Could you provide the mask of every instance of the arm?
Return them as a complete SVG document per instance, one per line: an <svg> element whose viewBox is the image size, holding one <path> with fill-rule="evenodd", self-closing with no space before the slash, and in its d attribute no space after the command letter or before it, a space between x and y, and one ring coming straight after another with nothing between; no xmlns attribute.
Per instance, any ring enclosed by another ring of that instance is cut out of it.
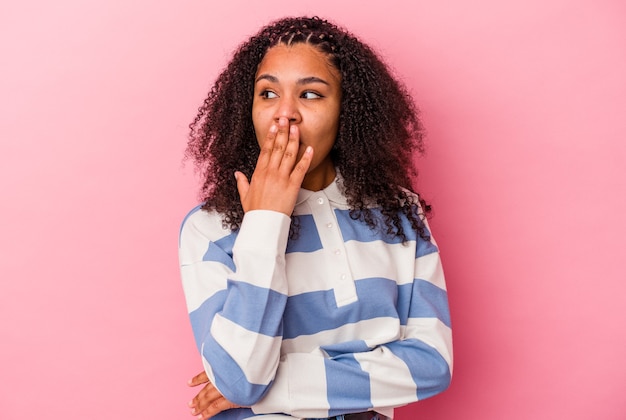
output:
<svg viewBox="0 0 626 420"><path fill-rule="evenodd" d="M286 299L286 282L284 270L284 253L289 226L289 218L281 213L266 211L254 211L246 214L238 235L231 234L224 236L219 217L198 210L187 218L181 231L180 251L182 279L194 335L210 380L228 400L241 405L250 405L261 397L273 378L278 362L282 330L282 316Z"/></svg>
<svg viewBox="0 0 626 420"><path fill-rule="evenodd" d="M372 408L387 414L393 408L426 398L446 389L450 381L452 369L452 355L450 323L445 285L439 257L435 245L427 243L414 261L414 281L398 285L397 313L399 318L375 320L382 329L398 332L385 342L375 343L356 340L340 346L325 346L311 353L289 353L281 360L273 386L262 401L252 406L253 411L259 414L273 412L281 408L294 416L313 417L325 417L342 413L365 411ZM285 401L290 405L285 408Z"/></svg>
<svg viewBox="0 0 626 420"><path fill-rule="evenodd" d="M299 130L293 125L290 130L287 118L281 118L277 125L270 127L250 183L242 173L236 173L238 191L245 215L237 235L221 228L220 215L196 211L186 219L181 230L180 243L181 274L194 334L209 380L226 399L236 404L246 406L253 404L262 397L270 385L278 365L282 335L282 318L287 297L287 284L285 276L285 251L290 222L290 218L302 180L309 167L313 153L310 146L296 164L296 158L299 145Z"/></svg>

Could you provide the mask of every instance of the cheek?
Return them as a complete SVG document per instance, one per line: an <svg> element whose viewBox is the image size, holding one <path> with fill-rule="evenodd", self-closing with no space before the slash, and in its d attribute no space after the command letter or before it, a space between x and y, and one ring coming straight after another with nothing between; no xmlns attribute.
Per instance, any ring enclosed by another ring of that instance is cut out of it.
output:
<svg viewBox="0 0 626 420"><path fill-rule="evenodd" d="M253 127L254 127L256 138L260 146L269 129L269 123L263 118L263 114L253 109L252 116Z"/></svg>
<svg viewBox="0 0 626 420"><path fill-rule="evenodd" d="M334 142L338 132L339 125L338 116L330 119L324 120L322 124L321 124L324 135L325 141L327 143L331 142L330 148Z"/></svg>

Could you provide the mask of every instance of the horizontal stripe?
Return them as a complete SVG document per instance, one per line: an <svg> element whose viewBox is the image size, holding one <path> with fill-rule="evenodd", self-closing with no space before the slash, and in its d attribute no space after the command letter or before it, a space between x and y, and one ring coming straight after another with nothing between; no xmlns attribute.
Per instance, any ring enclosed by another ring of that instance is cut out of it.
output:
<svg viewBox="0 0 626 420"><path fill-rule="evenodd" d="M402 328L402 334L404 338L415 338L436 349L439 353L446 361L452 372L453 368L452 341L452 330L436 318L411 318L408 322L407 326Z"/></svg>
<svg viewBox="0 0 626 420"><path fill-rule="evenodd" d="M238 238L233 248L245 249L249 251L271 254L284 254L286 247L291 220L287 215L276 211L266 210L250 210L244 214L238 234Z"/></svg>
<svg viewBox="0 0 626 420"><path fill-rule="evenodd" d="M359 299L357 302L337 308L335 297L332 290L307 293L295 296L291 296L287 302L284 319L285 320L284 337L288 339L303 335L314 334L324 330L338 328L345 324L380 317L398 317L395 307L397 292L397 287L393 281L382 279L369 279L356 281L356 288Z"/></svg>
<svg viewBox="0 0 626 420"><path fill-rule="evenodd" d="M230 279L258 287L271 289L286 295L288 292L288 287L285 272L285 262L282 256L273 253L260 250L257 252L253 250L246 249L235 252L235 264L238 268ZM255 263L246 263L245 261L251 261ZM245 262L239 265L238 261Z"/></svg>
<svg viewBox="0 0 626 420"><path fill-rule="evenodd" d="M213 320L211 328L211 334L215 340L234 361L244 374L248 385L256 384L265 385L269 384L273 378L278 364L278 357L280 353L281 337L272 337L252 332L222 317L218 313ZM207 350L205 346L203 355L207 358ZM265 363L257 363L260 358Z"/></svg>
<svg viewBox="0 0 626 420"><path fill-rule="evenodd" d="M396 286L392 280L375 278L355 281L359 301L337 309L332 290L307 293L290 297L287 302L284 319L284 338L289 339L304 335L311 335L326 330L330 330L338 328L345 324L350 324L365 320L382 317L388 317L398 319L401 324L406 325L408 318L422 317L431 318L439 318L445 325L450 326L450 318L447 303L447 292L423 280L417 280L412 284Z"/></svg>
<svg viewBox="0 0 626 420"><path fill-rule="evenodd" d="M429 318L434 317L442 321L446 326L451 327L450 315L448 305L447 292L427 281L423 280L415 280L413 287L413 294L409 314L409 318L418 318L422 317Z"/></svg>
<svg viewBox="0 0 626 420"><path fill-rule="evenodd" d="M189 314L196 342L201 342L210 327L208 323L219 311L223 317L250 331L269 336L280 336L282 332L282 313L286 300L286 296L267 289L263 289L243 283L228 281L231 291L221 290L215 293ZM242 311L242 306L247 309Z"/></svg>
<svg viewBox="0 0 626 420"><path fill-rule="evenodd" d="M342 354L325 361L326 375L328 383L327 398L330 404L331 408L328 412L329 416L344 414L348 412L363 411L372 407L370 392L370 378L368 373L363 371L360 365L352 354Z"/></svg>
<svg viewBox="0 0 626 420"><path fill-rule="evenodd" d="M389 244L402 243L402 237L386 235L381 233L381 229L386 229L384 221L384 217L379 209L371 209L371 213L374 220L376 220L380 229L372 229L363 221L351 219L350 210L343 210L335 209L334 211L343 237L346 242L353 240L361 242L368 242L381 240ZM431 249L433 245L430 242L423 239L413 229L410 222L404 214L398 214L407 241L417 241L419 245L416 249L421 250L420 254L433 252ZM426 233L430 234L425 224Z"/></svg>
<svg viewBox="0 0 626 420"><path fill-rule="evenodd" d="M222 264L214 262L201 262L193 264L181 266L181 274L183 289L186 295L188 312L192 313L200 307L203 303L212 298L214 294L218 293L226 288L226 278L232 274L230 270Z"/></svg>
<svg viewBox="0 0 626 420"><path fill-rule="evenodd" d="M361 340L350 340L352 341L347 341L330 344L321 346L321 349L332 358L336 357L343 354L350 353L356 353L368 351L371 349L365 341Z"/></svg>
<svg viewBox="0 0 626 420"><path fill-rule="evenodd" d="M229 320L238 325L248 330L253 332L270 336L277 336L281 335L283 311L287 300L287 296L272 290L255 286L244 282L234 281L228 280L228 297L224 304L221 314Z"/></svg>
<svg viewBox="0 0 626 420"><path fill-rule="evenodd" d="M188 214L181 226L179 242L179 253L181 265L188 265L202 260L209 247L210 241L218 241L222 238L231 235L230 231L222 226L221 217L214 212L208 212L196 207L193 211Z"/></svg>
<svg viewBox="0 0 626 420"><path fill-rule="evenodd" d="M354 343L354 337L360 337L367 347L372 348L378 345L399 339L403 331L399 324L398 319L394 318L373 318L375 319L364 320L354 323L345 324L335 329L322 331L311 335L301 335L295 338L283 340L283 345L281 349L282 353L308 353L313 351L321 346L323 347L335 343ZM361 352L361 347L355 349Z"/></svg>
<svg viewBox="0 0 626 420"><path fill-rule="evenodd" d="M237 409L232 409L223 411L210 418L213 420L241 420L252 417L254 414L251 409L247 408L241 408ZM209 379L219 391L221 389L215 385L218 381L215 377L211 366L207 360L203 356L202 360L204 368L207 374Z"/></svg>
<svg viewBox="0 0 626 420"><path fill-rule="evenodd" d="M335 209L334 213L344 241L351 241L368 242L381 240L388 244L401 244L403 240L399 237L394 237L387 235L382 235L379 229L372 229L363 221L359 220L355 220L350 217L350 210L343 210ZM310 214L297 214L299 226L299 235L297 239L289 241L287 252L312 252L321 249L322 245L319 239L318 229L321 227L316 226L313 216ZM410 223L404 214L399 214L401 224L404 230L407 241L418 243L416 256L424 255L432 252L436 252L436 246L432 243L421 238L417 234L412 228ZM374 219L378 221L379 225L384 227L384 219L379 209L371 209L372 214ZM430 234L426 226L426 234Z"/></svg>
<svg viewBox="0 0 626 420"><path fill-rule="evenodd" d="M400 243L394 244L388 244L382 241L362 242L351 241L346 243L345 246L353 276L357 279L376 277L392 279L399 284L413 283L415 267L414 261L415 250L412 242L407 246Z"/></svg>
<svg viewBox="0 0 626 420"><path fill-rule="evenodd" d="M212 261L219 262L228 267L231 271L235 272L235 265L233 261L233 253L232 249L236 238L236 234L232 234L224 237L215 242L210 242L207 250L203 256L202 261Z"/></svg>
<svg viewBox="0 0 626 420"><path fill-rule="evenodd" d="M449 366L442 356L432 347L416 339L410 339L389 343L387 346L395 355L405 361L411 373L411 376L417 387L417 399L420 400L427 398L445 390L449 385L451 378L451 372Z"/></svg>
<svg viewBox="0 0 626 420"><path fill-rule="evenodd" d="M312 354L304 353L293 353L285 355L281 360L271 391L261 400L252 407L253 411L257 413L268 413L287 412L296 417L326 417L330 406L327 400L327 381L325 365L325 360L318 351Z"/></svg>
<svg viewBox="0 0 626 420"><path fill-rule="evenodd" d="M298 235L296 239L289 239L287 246L286 253L299 252L313 252L321 249L322 247L321 241L312 215L302 215L297 216L298 230Z"/></svg>
<svg viewBox="0 0 626 420"><path fill-rule="evenodd" d="M411 257L414 252L411 247L398 244L389 245L380 241L376 242L361 243L352 241L345 244L345 249L348 256L348 261L352 275L355 280L373 277L392 279L400 284L412 284L415 278L426 280L445 290L445 281L438 253L427 254L415 260ZM310 253L291 253L286 255L286 274L289 281L289 294L294 295L322 290L330 290L336 285L339 275L333 276L334 267L328 265L330 251L321 250ZM304 271L301 267L308 267Z"/></svg>
<svg viewBox="0 0 626 420"><path fill-rule="evenodd" d="M415 267L414 278L426 281L443 290L446 290L444 274L440 258L438 253L432 253L420 257L416 260Z"/></svg>
<svg viewBox="0 0 626 420"><path fill-rule="evenodd" d="M222 290L214 294L208 299L203 302L197 309L189 313L193 334L199 348L210 330L211 325L210 324L217 311L222 307L227 296L226 290Z"/></svg>
<svg viewBox="0 0 626 420"><path fill-rule="evenodd" d="M304 293L332 289L335 281L329 274L332 268L328 267L327 260L324 250L320 250L312 253L290 253L285 256L286 260L285 266L286 272L286 276L289 282L288 286L289 294L293 296ZM306 269L301 268L306 266Z"/></svg>
<svg viewBox="0 0 626 420"><path fill-rule="evenodd" d="M368 353L355 354L355 357L363 370L369 374L372 379L371 384L371 403L373 407L384 407L397 406L405 404L407 395L416 395L417 388L410 371L404 360L396 355L385 346L380 346Z"/></svg>
<svg viewBox="0 0 626 420"><path fill-rule="evenodd" d="M212 381L221 394L229 400L237 404L245 406L249 406L262 397L267 391L271 384L255 384L247 381L243 371L240 367L224 348L223 348L211 337L207 337L206 341L202 348L201 352L205 366L218 366L219 368L212 371Z"/></svg>

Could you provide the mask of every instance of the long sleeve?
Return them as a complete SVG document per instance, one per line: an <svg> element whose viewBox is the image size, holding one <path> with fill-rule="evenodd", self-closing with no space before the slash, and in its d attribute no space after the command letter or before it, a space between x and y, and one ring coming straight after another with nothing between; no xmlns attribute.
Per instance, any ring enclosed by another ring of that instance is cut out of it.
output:
<svg viewBox="0 0 626 420"><path fill-rule="evenodd" d="M353 340L337 344L323 345L309 353L287 353L281 359L274 384L264 399L252 407L255 413L270 413L279 410L298 417L324 417L373 409L391 417L393 408L426 398L443 391L449 386L452 372L452 341L446 289L438 251L434 244L422 241L416 251L412 281L404 283L400 281L395 288L388 279L396 269L387 267L374 268L364 245L358 244L361 252L354 262L357 277L361 269L367 277L356 281L359 300L375 304L377 295L389 291L397 293L396 314L391 312L382 299L379 308L374 308L357 323L365 340ZM412 251L399 245L394 252L405 254ZM371 243L373 250L381 251L381 243Z"/></svg>
<svg viewBox="0 0 626 420"><path fill-rule="evenodd" d="M216 387L228 400L241 405L248 406L257 402L272 384L279 361L282 336L282 318L287 299L287 281L285 275L285 251L290 222L287 216L272 211L252 211L247 213L237 234L223 229L218 215L205 212L196 207L184 221L180 232L179 249L182 281L193 331L207 374Z"/></svg>
<svg viewBox="0 0 626 420"><path fill-rule="evenodd" d="M215 420L230 420L273 414L272 418L322 418L340 414L373 410L393 418L393 409L437 394L449 386L452 373L452 336L446 287L438 249L434 241L423 240L403 215L400 219L408 238L390 237L354 218L337 182L323 190L315 192L301 190L294 213L299 235L288 240L291 219L279 213L260 211L247 213L238 234L222 228L219 215L196 210L183 222L180 247L181 273L193 330L209 378L227 399L252 409L229 410L218 415ZM383 217L379 210L372 209L373 218Z"/></svg>

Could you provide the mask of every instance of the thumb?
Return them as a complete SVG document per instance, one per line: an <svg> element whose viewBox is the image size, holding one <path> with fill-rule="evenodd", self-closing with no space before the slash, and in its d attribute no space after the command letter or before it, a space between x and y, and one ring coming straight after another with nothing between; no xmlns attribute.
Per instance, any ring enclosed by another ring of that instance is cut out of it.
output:
<svg viewBox="0 0 626 420"><path fill-rule="evenodd" d="M246 197L250 186L249 182L246 176L241 172L240 171L236 171L234 175L237 183L237 188L240 200L243 203L244 198Z"/></svg>
<svg viewBox="0 0 626 420"><path fill-rule="evenodd" d="M193 387L194 386L200 385L200 384L209 382L208 376L207 375L205 371L204 370L192 378L188 381L188 385Z"/></svg>

